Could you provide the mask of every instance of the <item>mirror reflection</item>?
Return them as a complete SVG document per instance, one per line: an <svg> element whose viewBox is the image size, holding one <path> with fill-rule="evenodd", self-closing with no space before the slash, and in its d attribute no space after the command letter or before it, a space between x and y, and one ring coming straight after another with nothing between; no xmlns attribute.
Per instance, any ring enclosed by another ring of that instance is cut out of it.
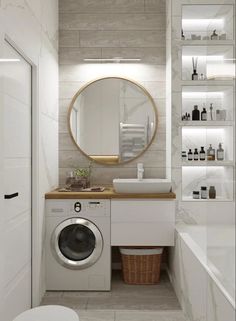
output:
<svg viewBox="0 0 236 321"><path fill-rule="evenodd" d="M71 103L69 111L69 127L72 138L80 150L87 156L101 163L111 163L111 164L127 162L139 156L151 143L154 137L156 131L157 117L156 108L153 100L149 93L140 85L126 79L113 77L99 79L90 83L81 89L74 97Z"/></svg>

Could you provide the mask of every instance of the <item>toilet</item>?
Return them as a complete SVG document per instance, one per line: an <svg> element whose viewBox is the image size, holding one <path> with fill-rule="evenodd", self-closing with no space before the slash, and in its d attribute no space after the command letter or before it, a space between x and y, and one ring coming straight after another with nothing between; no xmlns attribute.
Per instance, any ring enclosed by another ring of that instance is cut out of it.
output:
<svg viewBox="0 0 236 321"><path fill-rule="evenodd" d="M13 321L53 321L51 320L60 321L79 321L79 318L76 312L69 308L63 306L57 305L45 305L47 306L42 306L31 309L24 312L17 316Z"/></svg>

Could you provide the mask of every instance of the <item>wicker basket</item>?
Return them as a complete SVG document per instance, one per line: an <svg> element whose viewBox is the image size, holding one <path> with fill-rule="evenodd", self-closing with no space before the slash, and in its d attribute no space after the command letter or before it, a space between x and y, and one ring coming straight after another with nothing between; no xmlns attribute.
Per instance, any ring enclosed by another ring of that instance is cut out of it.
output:
<svg viewBox="0 0 236 321"><path fill-rule="evenodd" d="M161 259L162 257L163 248L159 247L151 247L139 248L120 248L122 259L122 264L123 278L125 283L130 284L155 284L159 282L160 278Z"/></svg>

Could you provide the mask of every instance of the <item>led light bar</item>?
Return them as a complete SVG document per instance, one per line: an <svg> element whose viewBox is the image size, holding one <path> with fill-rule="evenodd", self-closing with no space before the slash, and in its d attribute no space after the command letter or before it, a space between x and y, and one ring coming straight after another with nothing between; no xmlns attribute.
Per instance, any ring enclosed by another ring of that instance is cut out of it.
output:
<svg viewBox="0 0 236 321"><path fill-rule="evenodd" d="M0 62L20 62L20 59L16 59L4 58L0 58Z"/></svg>
<svg viewBox="0 0 236 321"><path fill-rule="evenodd" d="M125 58L119 57L116 57L112 58L84 58L83 60L86 62L114 62L118 63L123 62L137 62L141 61L141 58Z"/></svg>

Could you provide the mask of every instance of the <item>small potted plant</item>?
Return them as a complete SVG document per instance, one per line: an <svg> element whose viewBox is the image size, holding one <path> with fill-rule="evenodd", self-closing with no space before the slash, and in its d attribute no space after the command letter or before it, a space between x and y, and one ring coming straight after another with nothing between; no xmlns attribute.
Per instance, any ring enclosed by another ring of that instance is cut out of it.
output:
<svg viewBox="0 0 236 321"><path fill-rule="evenodd" d="M75 180L73 185L72 188L77 189L81 189L90 187L90 181L91 173L92 163L91 161L88 168L78 168L74 170L74 176Z"/></svg>

